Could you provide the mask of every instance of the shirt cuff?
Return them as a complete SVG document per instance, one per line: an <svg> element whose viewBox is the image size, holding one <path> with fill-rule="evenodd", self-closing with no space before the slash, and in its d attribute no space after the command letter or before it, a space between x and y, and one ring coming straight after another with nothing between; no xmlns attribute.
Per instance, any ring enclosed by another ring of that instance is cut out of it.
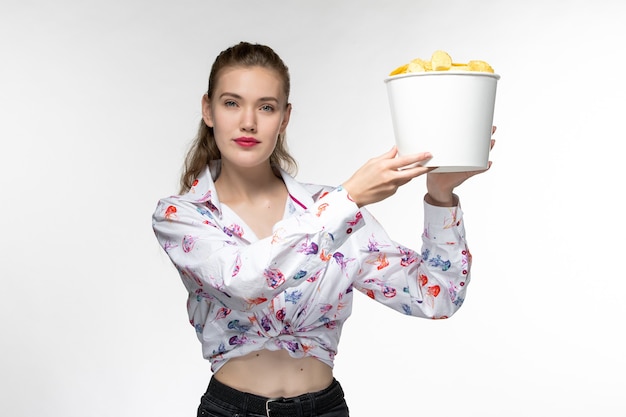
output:
<svg viewBox="0 0 626 417"><path fill-rule="evenodd" d="M463 213L461 209L460 204L454 207L441 207L432 205L424 201L424 235L432 241L440 244L449 243L455 243L465 238L465 234L463 220Z"/></svg>

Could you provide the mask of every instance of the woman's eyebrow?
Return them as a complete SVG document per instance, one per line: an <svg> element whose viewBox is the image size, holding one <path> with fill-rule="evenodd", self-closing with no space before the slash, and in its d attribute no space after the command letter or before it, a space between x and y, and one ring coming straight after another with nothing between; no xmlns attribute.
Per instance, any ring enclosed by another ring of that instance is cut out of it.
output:
<svg viewBox="0 0 626 417"><path fill-rule="evenodd" d="M257 101L273 101L277 103L280 101L277 98L273 97L269 96L271 97L262 97Z"/></svg>
<svg viewBox="0 0 626 417"><path fill-rule="evenodd" d="M219 97L219 98L230 97L240 100L244 98L238 94L229 92L223 92ZM272 101L278 103L280 103L279 102L278 98L270 96L266 97L262 97L256 100L259 102Z"/></svg>
<svg viewBox="0 0 626 417"><path fill-rule="evenodd" d="M239 95L234 93L227 92L223 92L225 93L220 94L219 98L230 97L238 99L242 99L243 98Z"/></svg>

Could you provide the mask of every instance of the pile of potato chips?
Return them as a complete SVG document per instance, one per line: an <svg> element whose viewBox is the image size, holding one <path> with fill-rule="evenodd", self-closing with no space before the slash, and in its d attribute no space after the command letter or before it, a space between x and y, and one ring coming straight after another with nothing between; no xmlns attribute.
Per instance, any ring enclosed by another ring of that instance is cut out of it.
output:
<svg viewBox="0 0 626 417"><path fill-rule="evenodd" d="M432 54L430 61L426 61L419 58L414 59L408 63L397 68L389 74L391 76L401 74L418 72L439 71L469 71L494 73L493 69L487 62L479 60L472 60L466 63L457 63L453 62L451 57L446 51L438 50Z"/></svg>

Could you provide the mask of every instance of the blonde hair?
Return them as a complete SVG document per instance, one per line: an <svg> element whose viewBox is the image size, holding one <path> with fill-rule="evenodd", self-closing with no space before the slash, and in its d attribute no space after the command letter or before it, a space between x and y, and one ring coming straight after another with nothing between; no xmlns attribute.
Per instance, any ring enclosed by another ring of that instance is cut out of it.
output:
<svg viewBox="0 0 626 417"><path fill-rule="evenodd" d="M273 70L277 73L282 80L284 94L288 103L290 88L290 78L288 69L280 57L269 46L244 42L240 43L230 47L219 54L212 66L209 77L209 84L207 94L210 100L214 91L220 72L224 69L230 67L250 67L257 66ZM198 132L191 145L185 158L183 171L180 181L180 192L184 193L190 189L194 181L206 167L209 161L222 158L216 143L213 130L202 119L199 124ZM274 150L270 157L270 164L275 167L280 167L293 176L297 170L297 163L287 150L286 133L280 133Z"/></svg>

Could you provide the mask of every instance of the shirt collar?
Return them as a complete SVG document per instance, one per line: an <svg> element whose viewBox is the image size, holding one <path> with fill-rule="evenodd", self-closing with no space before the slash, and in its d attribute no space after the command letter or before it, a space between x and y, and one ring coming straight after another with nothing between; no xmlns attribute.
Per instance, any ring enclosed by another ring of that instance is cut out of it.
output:
<svg viewBox="0 0 626 417"><path fill-rule="evenodd" d="M197 203L204 203L209 202L212 204L221 212L221 208L215 186L214 179L219 173L221 166L221 160L210 161L210 162L194 181L188 191L180 196L181 200Z"/></svg>
<svg viewBox="0 0 626 417"><path fill-rule="evenodd" d="M181 200L197 203L208 203L216 208L221 215L222 211L214 181L217 177L221 169L221 160L212 160L194 181L191 188L184 194L180 195ZM314 204L311 191L297 181L283 169L279 169L282 179L285 184L291 199L294 201L294 205L303 210L307 209Z"/></svg>

